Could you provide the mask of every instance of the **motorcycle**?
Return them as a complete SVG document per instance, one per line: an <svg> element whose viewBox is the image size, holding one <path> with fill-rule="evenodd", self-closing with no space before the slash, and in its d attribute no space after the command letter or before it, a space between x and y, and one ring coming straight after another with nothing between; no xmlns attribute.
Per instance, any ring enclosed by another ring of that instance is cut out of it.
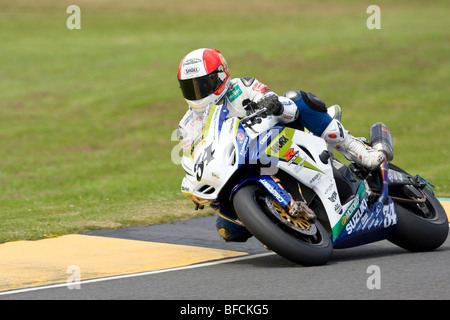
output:
<svg viewBox="0 0 450 320"><path fill-rule="evenodd" d="M324 140L305 131L279 123L263 109L257 110L249 108L248 116L240 119L230 115L225 105L213 105L205 111L202 131L182 158L181 163L186 173L182 183L181 192L203 205L210 204L220 216L238 225L243 226L265 246L285 258L301 265L321 265L330 260L334 249L354 247L385 239L410 251L428 251L438 248L447 238L449 226L446 213L434 194L430 183L418 175L413 176L389 162L393 159L392 135L386 125L378 122L371 127L369 145L385 153L386 159L378 169L370 171L353 163L347 164L336 159ZM340 117L338 105L328 108L330 115Z"/></svg>

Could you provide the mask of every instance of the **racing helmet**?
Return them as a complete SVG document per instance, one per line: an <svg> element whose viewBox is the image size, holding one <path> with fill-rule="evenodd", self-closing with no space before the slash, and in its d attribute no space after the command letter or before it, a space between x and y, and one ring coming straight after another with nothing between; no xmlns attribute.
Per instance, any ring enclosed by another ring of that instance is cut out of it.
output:
<svg viewBox="0 0 450 320"><path fill-rule="evenodd" d="M178 70L178 79L183 96L190 107L197 111L203 111L208 105L217 104L223 97L227 91L230 85L230 77L227 64L220 51L215 49L202 48L193 51L186 55L180 62Z"/></svg>

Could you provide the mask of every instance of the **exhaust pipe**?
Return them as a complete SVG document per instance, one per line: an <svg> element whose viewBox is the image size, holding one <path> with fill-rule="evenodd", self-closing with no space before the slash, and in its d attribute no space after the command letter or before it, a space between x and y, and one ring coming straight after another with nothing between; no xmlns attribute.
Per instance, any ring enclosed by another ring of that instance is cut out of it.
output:
<svg viewBox="0 0 450 320"><path fill-rule="evenodd" d="M393 160L393 149L392 136L387 126L380 122L374 124L370 129L370 146L376 150L383 152L385 154L386 158L389 162Z"/></svg>

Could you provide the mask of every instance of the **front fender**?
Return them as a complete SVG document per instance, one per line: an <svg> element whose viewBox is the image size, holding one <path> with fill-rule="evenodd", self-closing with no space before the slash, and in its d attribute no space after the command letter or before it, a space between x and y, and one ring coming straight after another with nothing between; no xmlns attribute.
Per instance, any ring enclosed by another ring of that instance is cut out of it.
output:
<svg viewBox="0 0 450 320"><path fill-rule="evenodd" d="M236 192L242 187L251 183L253 184L258 183L262 185L280 204L284 208L291 202L291 198L288 192L279 186L277 182L269 175L265 175L260 177L250 177L244 180L235 186L232 190L230 196L230 201Z"/></svg>

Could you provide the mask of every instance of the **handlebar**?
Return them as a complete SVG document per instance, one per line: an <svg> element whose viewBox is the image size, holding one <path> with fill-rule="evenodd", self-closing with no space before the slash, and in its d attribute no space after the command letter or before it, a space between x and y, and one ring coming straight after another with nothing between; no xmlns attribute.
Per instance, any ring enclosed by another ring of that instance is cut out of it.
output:
<svg viewBox="0 0 450 320"><path fill-rule="evenodd" d="M253 125L261 123L262 119L260 118L263 118L267 116L267 109L265 108L261 108L263 109L258 110L252 114L249 115L241 119L240 121L244 127L244 128L253 126Z"/></svg>

